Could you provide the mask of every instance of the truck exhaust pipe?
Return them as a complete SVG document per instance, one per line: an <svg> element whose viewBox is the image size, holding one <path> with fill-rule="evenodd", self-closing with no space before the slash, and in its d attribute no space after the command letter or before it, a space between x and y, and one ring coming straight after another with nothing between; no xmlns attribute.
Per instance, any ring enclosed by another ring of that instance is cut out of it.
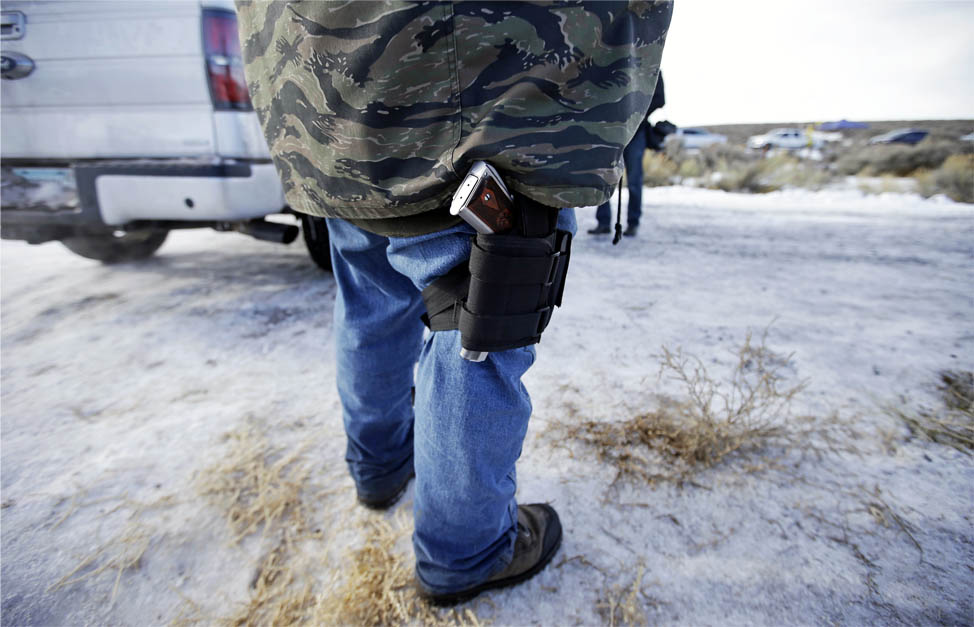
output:
<svg viewBox="0 0 974 627"><path fill-rule="evenodd" d="M290 244L296 239L300 231L299 227L295 225L290 225L267 221L262 219L256 219L237 225L234 230L244 234L249 235L257 239L270 242L284 244Z"/></svg>

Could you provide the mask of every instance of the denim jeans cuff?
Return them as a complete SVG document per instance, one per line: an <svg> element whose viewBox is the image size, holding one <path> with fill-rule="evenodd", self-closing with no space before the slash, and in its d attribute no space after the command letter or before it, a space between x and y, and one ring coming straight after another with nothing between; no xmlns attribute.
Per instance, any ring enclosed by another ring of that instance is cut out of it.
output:
<svg viewBox="0 0 974 627"><path fill-rule="evenodd" d="M406 479L414 473L413 456L411 452L402 463L396 467L383 474L374 474L370 473L367 479L361 478L362 473L360 469L351 468L351 473L356 483L358 495L365 498L383 498L398 490Z"/></svg>
<svg viewBox="0 0 974 627"><path fill-rule="evenodd" d="M415 570L415 576L421 587L432 594L449 594L469 589L479 585L507 567L514 557L513 541L508 549L503 551L490 566L478 577L471 579L469 573L460 574L456 573L450 573L441 569L434 569L432 574L445 585L432 585L422 574L418 564Z"/></svg>

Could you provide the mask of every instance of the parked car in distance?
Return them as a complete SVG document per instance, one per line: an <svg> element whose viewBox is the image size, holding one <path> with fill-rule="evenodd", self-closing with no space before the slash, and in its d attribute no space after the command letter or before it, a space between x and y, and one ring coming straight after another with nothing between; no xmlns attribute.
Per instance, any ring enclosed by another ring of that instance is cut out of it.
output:
<svg viewBox="0 0 974 627"><path fill-rule="evenodd" d="M678 128L676 131L667 136L666 141L677 143L686 149L699 149L710 145L727 142L727 137L724 135L710 132L702 128Z"/></svg>
<svg viewBox="0 0 974 627"><path fill-rule="evenodd" d="M870 144L899 143L914 145L918 143L928 136L928 131L917 129L898 129L874 137L870 139Z"/></svg>
<svg viewBox="0 0 974 627"><path fill-rule="evenodd" d="M300 231L293 216L282 221L266 221L266 216L289 213L282 186L250 100L244 76L234 5L230 0L178 0L130 2L5 0L2 5L0 112L2 194L0 236L36 244L56 240L78 255L108 263L137 260L152 256L173 229L202 228L239 232L270 242L291 243ZM323 220L301 217L305 240L315 262L328 268L328 242Z"/></svg>
<svg viewBox="0 0 974 627"><path fill-rule="evenodd" d="M796 150L804 148L820 148L824 142L822 138L797 128L778 128L763 134L751 136L748 140L747 144L749 148L762 149L778 148L792 150Z"/></svg>

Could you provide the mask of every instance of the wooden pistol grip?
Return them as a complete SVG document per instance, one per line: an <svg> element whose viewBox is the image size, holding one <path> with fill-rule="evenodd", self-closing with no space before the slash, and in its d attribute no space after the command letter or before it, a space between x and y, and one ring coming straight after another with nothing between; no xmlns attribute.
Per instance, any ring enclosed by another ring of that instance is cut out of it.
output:
<svg viewBox="0 0 974 627"><path fill-rule="evenodd" d="M514 226L513 203L494 178L488 176L483 179L481 184L471 198L467 205L468 209L475 214L496 233L503 233L511 230Z"/></svg>

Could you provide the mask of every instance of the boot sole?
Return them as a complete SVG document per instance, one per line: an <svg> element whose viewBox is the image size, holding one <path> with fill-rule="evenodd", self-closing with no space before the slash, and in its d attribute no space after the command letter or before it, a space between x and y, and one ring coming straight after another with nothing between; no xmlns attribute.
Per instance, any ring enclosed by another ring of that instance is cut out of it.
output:
<svg viewBox="0 0 974 627"><path fill-rule="evenodd" d="M548 565L560 547L562 539L562 529L559 524L557 539L547 553L542 555L538 562L528 570L518 575L495 581L485 583L470 589L454 593L439 595L419 595L432 605L439 607L449 607L472 599L482 593L490 590L499 589L516 585L531 579Z"/></svg>

